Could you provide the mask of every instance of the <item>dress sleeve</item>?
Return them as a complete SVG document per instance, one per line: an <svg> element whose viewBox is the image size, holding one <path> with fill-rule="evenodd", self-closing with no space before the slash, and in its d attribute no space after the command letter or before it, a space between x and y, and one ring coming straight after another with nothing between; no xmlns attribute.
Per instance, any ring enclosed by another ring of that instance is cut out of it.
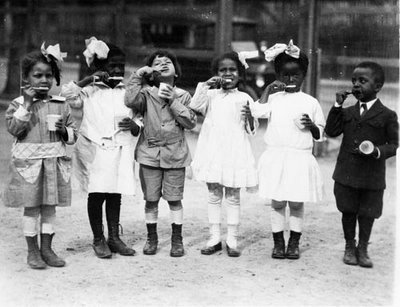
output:
<svg viewBox="0 0 400 307"><path fill-rule="evenodd" d="M208 95L209 87L205 82L200 82L198 84L194 95L189 106L190 108L196 112L200 113L204 116L206 115L210 102L210 96Z"/></svg>
<svg viewBox="0 0 400 307"><path fill-rule="evenodd" d="M315 124L318 128L320 132L320 137L315 141L322 142L324 138L324 137L325 119L322 109L318 101L317 100L314 106L313 116L313 120Z"/></svg>
<svg viewBox="0 0 400 307"><path fill-rule="evenodd" d="M67 132L68 137L66 141L65 139L66 144L71 145L75 143L77 139L77 133L76 124L71 114L69 105L67 103L65 106L64 112L65 124Z"/></svg>
<svg viewBox="0 0 400 307"><path fill-rule="evenodd" d="M256 101L252 104L250 104L250 108L252 115L256 118L269 118L271 114L271 110L272 102L268 101L267 103L261 104L258 99L257 101Z"/></svg>
<svg viewBox="0 0 400 307"><path fill-rule="evenodd" d="M24 137L31 129L31 122L32 112L27 110L21 103L14 99L10 104L5 114L7 130L10 134L18 138ZM22 97L19 99L23 99Z"/></svg>
<svg viewBox="0 0 400 307"><path fill-rule="evenodd" d="M89 95L86 89L87 88L82 88L78 86L75 82L72 81L67 84L63 85L61 91L60 96L62 96L66 98L67 102L71 108L76 109L80 109L83 107L84 101L88 96Z"/></svg>

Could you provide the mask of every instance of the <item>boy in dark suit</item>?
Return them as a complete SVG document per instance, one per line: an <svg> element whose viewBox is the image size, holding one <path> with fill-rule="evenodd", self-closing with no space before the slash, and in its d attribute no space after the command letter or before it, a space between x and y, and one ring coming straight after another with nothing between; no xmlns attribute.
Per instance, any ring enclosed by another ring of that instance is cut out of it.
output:
<svg viewBox="0 0 400 307"><path fill-rule="evenodd" d="M334 192L338 209L342 214L342 224L346 243L344 256L343 260L345 264L362 266L371 268L373 264L368 255L367 248L374 220L382 215L383 195L385 187L385 160L395 155L398 144L398 123L396 113L384 106L377 96L384 83L384 73L382 68L379 64L372 62L361 62L353 71L352 80L353 86L352 91L340 91L336 93L336 102L330 111L326 122L325 133L332 138L344 134L333 177L334 181ZM356 104L347 108L342 108L342 104L351 92L359 100ZM370 151L363 150L360 144L367 140L373 144ZM357 248L355 244L355 236L357 219L359 227L359 238Z"/></svg>

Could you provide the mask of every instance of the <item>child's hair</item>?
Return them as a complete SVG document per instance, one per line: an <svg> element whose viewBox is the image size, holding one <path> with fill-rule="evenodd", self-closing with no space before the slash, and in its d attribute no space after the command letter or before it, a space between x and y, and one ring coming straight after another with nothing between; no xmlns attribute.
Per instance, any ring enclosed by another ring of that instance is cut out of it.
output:
<svg viewBox="0 0 400 307"><path fill-rule="evenodd" d="M178 75L175 77L175 81L179 78L181 77L182 73L181 68L178 62L177 58L173 53L166 50L157 50L151 54L146 58L146 62L145 65L151 67L153 62L156 57L165 57L169 58L174 66L176 75Z"/></svg>
<svg viewBox="0 0 400 307"><path fill-rule="evenodd" d="M276 57L274 61L274 66L276 74L279 74L284 64L291 62L297 63L304 74L305 76L307 73L309 61L307 55L302 51L300 51L300 54L298 59L291 56L283 52Z"/></svg>
<svg viewBox="0 0 400 307"><path fill-rule="evenodd" d="M385 75L382 66L377 63L368 61L366 61L358 64L355 68L370 68L374 76L374 79L376 83L380 83L383 87L383 85L385 81Z"/></svg>
<svg viewBox="0 0 400 307"><path fill-rule="evenodd" d="M60 84L60 69L57 65L57 64L56 60L51 57L53 56L48 56L50 57L50 61L43 55L41 51L33 51L24 56L21 62L21 71L23 79L27 79L28 75L31 70L36 64L40 62L51 66L52 73L56 81L56 85L59 86Z"/></svg>
<svg viewBox="0 0 400 307"><path fill-rule="evenodd" d="M229 59L235 62L238 69L239 79L238 85L241 83L245 84L245 68L242 63L239 59L238 53L234 52L227 52L229 53L225 53L218 57L213 60L211 68L211 71L213 75L217 75L218 73L219 65L221 61L225 59Z"/></svg>
<svg viewBox="0 0 400 307"><path fill-rule="evenodd" d="M118 47L110 43L106 43L107 47L108 45L109 51L107 57L107 59L99 59L95 56L93 60L93 64L96 69L100 69L105 66L108 62L109 59L113 57L119 57L123 58L124 62L126 56L124 52Z"/></svg>

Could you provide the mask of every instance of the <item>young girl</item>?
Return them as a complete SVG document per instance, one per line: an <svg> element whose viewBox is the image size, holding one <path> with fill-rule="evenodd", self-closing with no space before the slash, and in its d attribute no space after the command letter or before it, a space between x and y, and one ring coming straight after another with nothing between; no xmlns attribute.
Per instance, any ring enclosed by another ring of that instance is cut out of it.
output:
<svg viewBox="0 0 400 307"><path fill-rule="evenodd" d="M200 253L210 255L222 249L220 232L221 216L221 205L224 189L227 202L227 238L226 243L228 255L232 257L241 256L237 244L238 229L240 217L240 188L257 186L257 178L255 168L255 162L248 137L254 132L254 121L246 106L253 103L252 98L247 94L238 90L238 84L244 80L245 69L240 61L237 53L231 52L223 55L214 61L212 69L215 76L203 83L199 83L190 106L194 110L205 116L197 144L197 148L192 165L193 176L198 180L206 182L208 189L208 214L211 237Z"/></svg>
<svg viewBox="0 0 400 307"><path fill-rule="evenodd" d="M119 237L119 229L121 194L133 195L135 191L134 166L134 138L139 132L139 126L132 119L132 113L124 104L125 87L122 81L124 75L125 55L121 49L111 44L107 44L93 37L86 41L87 48L84 53L88 65L95 70L94 74L86 77L76 83L72 82L63 86L62 93L72 108L83 109L83 116L80 128L80 134L75 149L76 166L74 170L80 183L81 189L88 192L88 200L87 205L90 224L94 236L93 248L97 257L102 258L110 258L114 252L127 256L135 255L135 251L127 246ZM108 239L106 243L103 231L102 205L105 200L106 206L106 217L108 229Z"/></svg>
<svg viewBox="0 0 400 307"><path fill-rule="evenodd" d="M304 210L304 202L319 202L322 197L322 180L318 164L312 154L313 140L321 140L323 136L323 130L325 122L321 107L316 99L304 93L300 89L307 72L308 64L308 57L290 42L288 46L279 43L266 51L266 60L274 59L274 63L277 79L266 88L259 103L255 103L251 109L253 116L268 118L268 126L264 137L267 147L259 161L259 192L261 196L272 199L271 212L271 221L274 243L272 258L278 258L299 259L299 240L301 235ZM289 203L290 214L289 218L290 236L286 252L284 237L286 203Z"/></svg>
<svg viewBox="0 0 400 307"><path fill-rule="evenodd" d="M75 140L75 131L69 108L63 97L52 96L48 94L55 78L57 86L60 84L60 70L59 63L66 54L60 52L59 45L50 46L46 50L43 43L41 51L35 51L28 54L22 59L22 95L11 102L6 112L6 123L8 131L14 136L9 178L5 193L5 202L8 207L24 207L23 224L23 230L28 247L28 253L27 262L32 269L44 269L47 265L57 267L65 266L65 261L58 257L51 248L54 231L53 225L56 217L56 206L70 206L71 202L70 171L70 159L67 155L65 144L73 144ZM48 116L58 118L53 127L50 122L46 122ZM38 245L37 223L40 223L40 251Z"/></svg>
<svg viewBox="0 0 400 307"><path fill-rule="evenodd" d="M157 51L150 55L145 66L133 73L128 82L125 103L129 107L136 113L143 116L144 130L138 141L135 153L136 160L140 165L139 173L145 201L145 217L148 235L143 251L147 255L156 254L158 242L157 228L158 214L158 205L161 195L168 203L170 208L172 227L171 247L170 256L175 257L180 257L184 255L184 250L182 240L182 224L183 214L182 203L185 175L185 167L189 165L191 161L188 145L185 138L184 129L193 129L196 125L196 115L187 107L191 99L190 93L174 86L176 80L181 74L180 67L175 56L167 51Z"/></svg>

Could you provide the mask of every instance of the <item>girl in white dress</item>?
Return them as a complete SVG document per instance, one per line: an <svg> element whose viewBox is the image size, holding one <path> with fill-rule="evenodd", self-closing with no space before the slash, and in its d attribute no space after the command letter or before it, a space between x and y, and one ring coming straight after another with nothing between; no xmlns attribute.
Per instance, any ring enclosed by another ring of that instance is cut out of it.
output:
<svg viewBox="0 0 400 307"><path fill-rule="evenodd" d="M214 61L213 66L214 77L203 83L199 83L191 103L189 107L200 113L205 117L198 140L196 152L192 164L193 175L196 179L207 183L208 191L208 214L211 238L207 243L206 247L201 250L201 254L210 255L222 249L220 232L221 216L221 204L224 190L227 203L227 238L226 243L228 255L232 257L240 257L240 252L237 247L237 240L240 215L240 188L257 186L257 179L254 159L249 140L249 135L253 134L255 123L247 105L254 103L251 97L247 94L238 90L238 84L243 81L245 69L239 58L237 53L233 52L222 55Z"/></svg>
<svg viewBox="0 0 400 307"><path fill-rule="evenodd" d="M95 71L93 75L88 76L77 82L70 82L62 87L62 95L66 97L71 108L82 109L83 113L82 123L79 131L80 135L75 147L74 158L74 174L79 181L80 187L84 192L88 192L88 215L94 238L93 243L93 248L97 257L102 258L110 258L113 252L128 256L134 255L135 251L127 246L119 237L119 226L121 199L121 194L130 195L135 194L134 153L135 137L139 134L139 123L132 120L132 111L124 105L125 86L122 82L124 74L125 60L125 55L121 49L111 44L107 44L93 37L86 41L87 48L84 53L88 65ZM103 226L102 207L104 201L106 205L106 215L108 230L108 239L106 242L103 232Z"/></svg>
<svg viewBox="0 0 400 307"><path fill-rule="evenodd" d="M266 51L266 60L274 59L274 63L277 79L266 88L260 100L251 107L252 115L258 118L268 118L268 124L264 138L267 148L260 158L258 167L259 175L259 193L262 197L272 199L271 212L271 221L274 243L272 258L278 258L299 259L299 240L301 235L304 212L304 202L317 202L321 200L323 191L322 180L319 167L312 153L313 139L317 141L322 140L325 121L319 102L314 98L300 90L303 81L307 72L308 60L306 54L300 51L291 41L288 46L284 44L277 44L270 49ZM289 222L290 228L290 236L286 252L285 247L284 235L286 208L288 202L290 210Z"/></svg>

